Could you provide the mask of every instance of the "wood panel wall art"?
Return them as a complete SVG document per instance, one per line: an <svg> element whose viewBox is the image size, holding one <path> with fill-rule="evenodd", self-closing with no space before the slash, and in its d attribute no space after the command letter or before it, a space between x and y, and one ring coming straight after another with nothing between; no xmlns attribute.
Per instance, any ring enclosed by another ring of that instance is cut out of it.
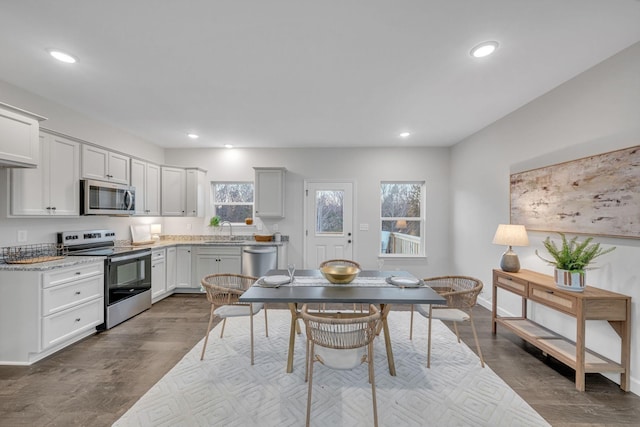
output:
<svg viewBox="0 0 640 427"><path fill-rule="evenodd" d="M528 230L548 231L633 238L640 238L640 145L527 171L511 174L510 183L511 223L525 225Z"/></svg>

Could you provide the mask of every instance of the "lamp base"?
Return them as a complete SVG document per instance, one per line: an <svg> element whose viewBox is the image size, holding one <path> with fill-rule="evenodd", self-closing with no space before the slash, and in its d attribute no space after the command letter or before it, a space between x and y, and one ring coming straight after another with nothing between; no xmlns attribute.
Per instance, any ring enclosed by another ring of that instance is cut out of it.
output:
<svg viewBox="0 0 640 427"><path fill-rule="evenodd" d="M510 249L503 253L500 263L500 267L503 271L508 272L518 272L520 269L520 265L518 257L516 253Z"/></svg>

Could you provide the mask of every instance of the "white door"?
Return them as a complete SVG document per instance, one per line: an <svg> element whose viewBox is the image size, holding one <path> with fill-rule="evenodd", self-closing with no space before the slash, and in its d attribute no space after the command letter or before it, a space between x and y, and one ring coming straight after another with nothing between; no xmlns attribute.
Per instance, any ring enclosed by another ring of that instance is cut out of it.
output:
<svg viewBox="0 0 640 427"><path fill-rule="evenodd" d="M321 262L330 259L353 259L353 183L345 182L335 182L305 181L305 239L304 268L317 268Z"/></svg>

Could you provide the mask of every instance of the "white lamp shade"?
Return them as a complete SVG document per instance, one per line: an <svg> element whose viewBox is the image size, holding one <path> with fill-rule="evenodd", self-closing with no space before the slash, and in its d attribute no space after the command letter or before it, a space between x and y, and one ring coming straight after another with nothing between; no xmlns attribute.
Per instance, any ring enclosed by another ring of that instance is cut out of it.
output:
<svg viewBox="0 0 640 427"><path fill-rule="evenodd" d="M153 235L157 235L161 233L162 229L161 224L151 224L150 227L150 233Z"/></svg>
<svg viewBox="0 0 640 427"><path fill-rule="evenodd" d="M492 243L507 246L529 246L529 241L525 226L521 225L505 224L500 224L497 229Z"/></svg>

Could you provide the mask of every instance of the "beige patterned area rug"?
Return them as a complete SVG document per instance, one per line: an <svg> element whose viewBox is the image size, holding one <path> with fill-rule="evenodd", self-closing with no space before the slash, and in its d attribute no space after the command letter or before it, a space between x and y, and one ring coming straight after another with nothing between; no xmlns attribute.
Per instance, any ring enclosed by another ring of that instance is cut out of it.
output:
<svg viewBox="0 0 640 427"><path fill-rule="evenodd" d="M198 344L127 412L113 426L304 426L306 411L307 385L304 380L304 333L296 338L294 373L285 373L290 322L290 314L283 310L269 310L269 338L264 336L264 317L261 312L255 319L255 366L250 366L248 318L236 318L228 320L223 340L219 338L219 326L212 332L204 361L199 360L203 342ZM383 336L375 340L375 374L380 426L549 426L547 422L524 401L488 367L483 369L474 353L464 344L458 344L454 334L439 321L435 320L431 369L426 369L426 320L418 315L412 342L408 340L409 312L390 312L389 322L397 373L395 377L389 375ZM311 426L373 426L370 386L367 381L366 364L349 371L337 371L315 364Z"/></svg>

